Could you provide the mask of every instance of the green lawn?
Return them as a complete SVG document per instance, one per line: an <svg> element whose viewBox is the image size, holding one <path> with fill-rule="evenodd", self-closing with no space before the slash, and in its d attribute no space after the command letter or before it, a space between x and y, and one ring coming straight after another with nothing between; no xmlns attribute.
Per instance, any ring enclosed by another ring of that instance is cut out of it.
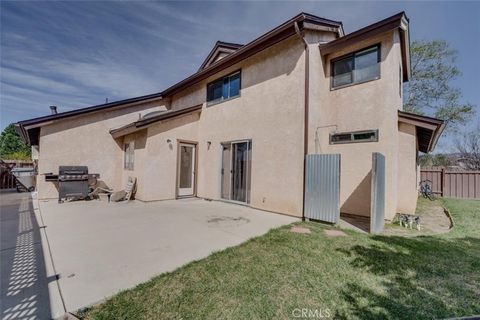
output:
<svg viewBox="0 0 480 320"><path fill-rule="evenodd" d="M288 227L279 228L239 246L216 253L203 260L191 263L171 273L163 274L133 289L122 292L104 303L80 314L87 319L281 319L294 318L302 308L329 314L334 318L427 319L480 314L480 201L446 199L441 201L451 210L456 226L451 232L442 235L407 238L395 236L373 236L347 231L348 237L327 237L323 230L330 227L317 223L298 223L311 228L310 235L291 233Z"/></svg>

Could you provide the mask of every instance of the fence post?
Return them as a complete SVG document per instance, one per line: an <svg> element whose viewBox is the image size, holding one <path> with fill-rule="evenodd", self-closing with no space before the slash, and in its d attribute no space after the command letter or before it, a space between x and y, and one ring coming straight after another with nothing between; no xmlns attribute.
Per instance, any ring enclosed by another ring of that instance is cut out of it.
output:
<svg viewBox="0 0 480 320"><path fill-rule="evenodd" d="M442 167L441 172L441 196L444 197L445 183L445 169L446 168Z"/></svg>

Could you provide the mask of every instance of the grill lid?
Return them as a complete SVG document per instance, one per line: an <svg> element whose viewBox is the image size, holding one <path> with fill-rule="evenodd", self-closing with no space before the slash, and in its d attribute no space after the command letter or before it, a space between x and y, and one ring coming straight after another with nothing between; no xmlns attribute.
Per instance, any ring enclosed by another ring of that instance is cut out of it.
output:
<svg viewBox="0 0 480 320"><path fill-rule="evenodd" d="M87 175L88 173L88 167L86 166L59 166L59 175Z"/></svg>

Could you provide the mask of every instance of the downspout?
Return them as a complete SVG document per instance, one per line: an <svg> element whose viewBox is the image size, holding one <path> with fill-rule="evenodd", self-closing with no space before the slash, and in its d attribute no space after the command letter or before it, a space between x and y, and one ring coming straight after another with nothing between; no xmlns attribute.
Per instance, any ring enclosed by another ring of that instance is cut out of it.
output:
<svg viewBox="0 0 480 320"><path fill-rule="evenodd" d="M307 42L302 34L300 30L297 22L295 22L294 25L296 33L304 44L305 50L305 72L304 89L305 93L304 106L304 157L303 162L304 160L303 179L303 196L302 217L302 221L305 221L305 187L306 171L306 167L305 160L308 153L308 129L309 121L308 123L309 117L309 47Z"/></svg>

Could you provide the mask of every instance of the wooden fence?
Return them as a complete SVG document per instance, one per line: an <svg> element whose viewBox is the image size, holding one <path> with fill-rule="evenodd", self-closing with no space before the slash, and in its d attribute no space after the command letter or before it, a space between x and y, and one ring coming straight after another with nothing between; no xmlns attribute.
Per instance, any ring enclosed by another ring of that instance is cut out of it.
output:
<svg viewBox="0 0 480 320"><path fill-rule="evenodd" d="M19 160L2 160L0 166L0 189L10 189L16 187L15 181L15 177L10 173L10 170L16 167L33 167L35 163L31 161Z"/></svg>
<svg viewBox="0 0 480 320"><path fill-rule="evenodd" d="M439 196L446 197L472 199L480 199L480 171L452 170L439 167L421 167L421 181L428 179L431 183L432 191Z"/></svg>

